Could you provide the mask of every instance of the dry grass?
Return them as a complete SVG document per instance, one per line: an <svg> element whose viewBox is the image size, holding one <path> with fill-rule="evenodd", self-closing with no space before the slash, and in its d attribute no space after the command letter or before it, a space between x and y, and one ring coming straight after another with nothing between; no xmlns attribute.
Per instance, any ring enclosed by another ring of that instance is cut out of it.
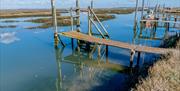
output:
<svg viewBox="0 0 180 91"><path fill-rule="evenodd" d="M150 68L149 67L148 73L148 77L144 78L146 79L141 79L141 81L137 84L135 89L131 89L134 91L134 90L137 91L180 91L180 41L178 41L176 48L177 50L167 55L166 55L158 61Z"/></svg>

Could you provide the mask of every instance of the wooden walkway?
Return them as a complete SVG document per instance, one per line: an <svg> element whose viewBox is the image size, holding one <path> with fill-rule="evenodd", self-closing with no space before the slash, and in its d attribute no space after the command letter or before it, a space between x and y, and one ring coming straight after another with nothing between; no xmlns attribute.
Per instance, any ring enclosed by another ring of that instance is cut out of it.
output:
<svg viewBox="0 0 180 91"><path fill-rule="evenodd" d="M149 21L150 22L160 22L167 23L171 23L180 24L180 21L172 21L160 20L140 20L143 22Z"/></svg>
<svg viewBox="0 0 180 91"><path fill-rule="evenodd" d="M136 51L137 52L153 53L158 54L164 54L170 51L172 51L172 49L160 48L150 47L144 46L134 45L118 41L116 41L105 39L99 38L92 36L91 36L84 34L74 31L69 31L71 32L64 32L60 33L61 35L72 38L80 40L88 41L89 42L96 43L104 45L117 47L120 48L127 49L131 50L132 49Z"/></svg>

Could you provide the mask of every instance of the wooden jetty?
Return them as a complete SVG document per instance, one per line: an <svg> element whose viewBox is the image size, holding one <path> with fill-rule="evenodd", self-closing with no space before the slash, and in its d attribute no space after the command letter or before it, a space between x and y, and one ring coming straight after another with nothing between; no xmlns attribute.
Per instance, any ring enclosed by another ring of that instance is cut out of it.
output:
<svg viewBox="0 0 180 91"><path fill-rule="evenodd" d="M101 44L103 45L112 46L125 49L133 50L137 52L153 53L158 54L164 54L172 50L170 49L160 48L150 47L144 46L134 45L118 41L111 40L107 39L98 38L93 36L90 36L79 32L73 31L69 31L71 32L65 32L59 33L62 35L67 37L76 39L90 42L95 43Z"/></svg>
<svg viewBox="0 0 180 91"><path fill-rule="evenodd" d="M141 20L141 22L147 22L145 21L154 22L158 22L169 23L173 23L180 24L180 22L178 21L172 21L160 20Z"/></svg>

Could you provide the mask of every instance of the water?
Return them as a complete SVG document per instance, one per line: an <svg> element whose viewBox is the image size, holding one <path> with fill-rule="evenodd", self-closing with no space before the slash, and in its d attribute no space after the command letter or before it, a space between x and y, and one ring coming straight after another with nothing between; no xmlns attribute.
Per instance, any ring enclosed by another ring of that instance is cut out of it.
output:
<svg viewBox="0 0 180 91"><path fill-rule="evenodd" d="M97 51L93 55L93 61L87 57L88 53L82 52L79 54L71 49L70 38L62 37L63 42L67 45L64 49L61 45L57 48L54 48L54 44L53 33L52 28L44 29L32 29L34 30L24 29L30 26L37 26L40 24L36 24L22 21L30 19L32 18L16 18L12 20L17 20L22 22L6 23L0 22L1 25L17 25L17 28L1 28L0 31L0 81L0 85L1 91L101 91L99 90L106 91L126 90L128 85L127 80L130 75L126 72L124 72L122 68L129 66L129 51L127 50L113 47L109 47L109 55L107 60L105 56L100 59L102 60L97 60ZM116 19L105 21L103 23L107 29L112 40L115 40L130 43L132 44L134 35L133 28L134 14L124 14L122 15L116 15ZM138 44L150 46L159 46L162 42L162 40L150 40L138 39L136 38L134 43ZM87 19L86 14L82 14L81 21L81 26L82 32L87 32ZM143 63L147 62L157 55L149 54L142 54L146 56L141 56L140 64L143 65ZM164 34L164 28L158 28L156 36L162 38ZM68 27L59 27L59 31L68 31L72 28ZM147 35L149 32L142 32ZM111 65L105 64L108 61ZM134 62L134 67L136 64L136 59ZM1 19L2 22L5 19ZM177 29L172 29L175 31ZM116 70L114 68L117 66ZM6 36L5 38L2 36Z"/></svg>

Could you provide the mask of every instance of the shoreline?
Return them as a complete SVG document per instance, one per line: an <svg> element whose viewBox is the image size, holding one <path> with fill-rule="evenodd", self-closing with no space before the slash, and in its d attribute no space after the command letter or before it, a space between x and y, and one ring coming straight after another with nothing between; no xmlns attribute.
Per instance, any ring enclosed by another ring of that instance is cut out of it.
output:
<svg viewBox="0 0 180 91"><path fill-rule="evenodd" d="M4 19L7 18L14 18L29 17L38 17L45 16L49 16L53 15L51 13L51 9L20 9L12 10L14 9L11 9L7 10L0 10L1 14L0 13L0 18ZM95 13L100 14L129 14L134 12L134 9L132 8L121 8L123 9L115 8L96 8L98 9L94 9ZM60 16L62 12L63 13L69 13L69 9L57 9L57 16ZM87 12L87 9L81 9L81 12Z"/></svg>
<svg viewBox="0 0 180 91"><path fill-rule="evenodd" d="M179 91L180 89L179 85L178 87L178 83L180 80L180 75L179 77L180 73L176 73L179 72L180 72L179 63L180 65L179 59L180 61L180 36L173 36L166 40L165 40L163 45L161 46L165 47L177 49L178 50L172 53L168 53L164 55L162 55L156 60L152 62L154 63L148 63L143 66L137 74L134 75L136 76L132 78L135 80L138 80L134 82L131 82L131 90L134 91L150 91L154 90L161 91ZM174 79L175 77L176 81Z"/></svg>

